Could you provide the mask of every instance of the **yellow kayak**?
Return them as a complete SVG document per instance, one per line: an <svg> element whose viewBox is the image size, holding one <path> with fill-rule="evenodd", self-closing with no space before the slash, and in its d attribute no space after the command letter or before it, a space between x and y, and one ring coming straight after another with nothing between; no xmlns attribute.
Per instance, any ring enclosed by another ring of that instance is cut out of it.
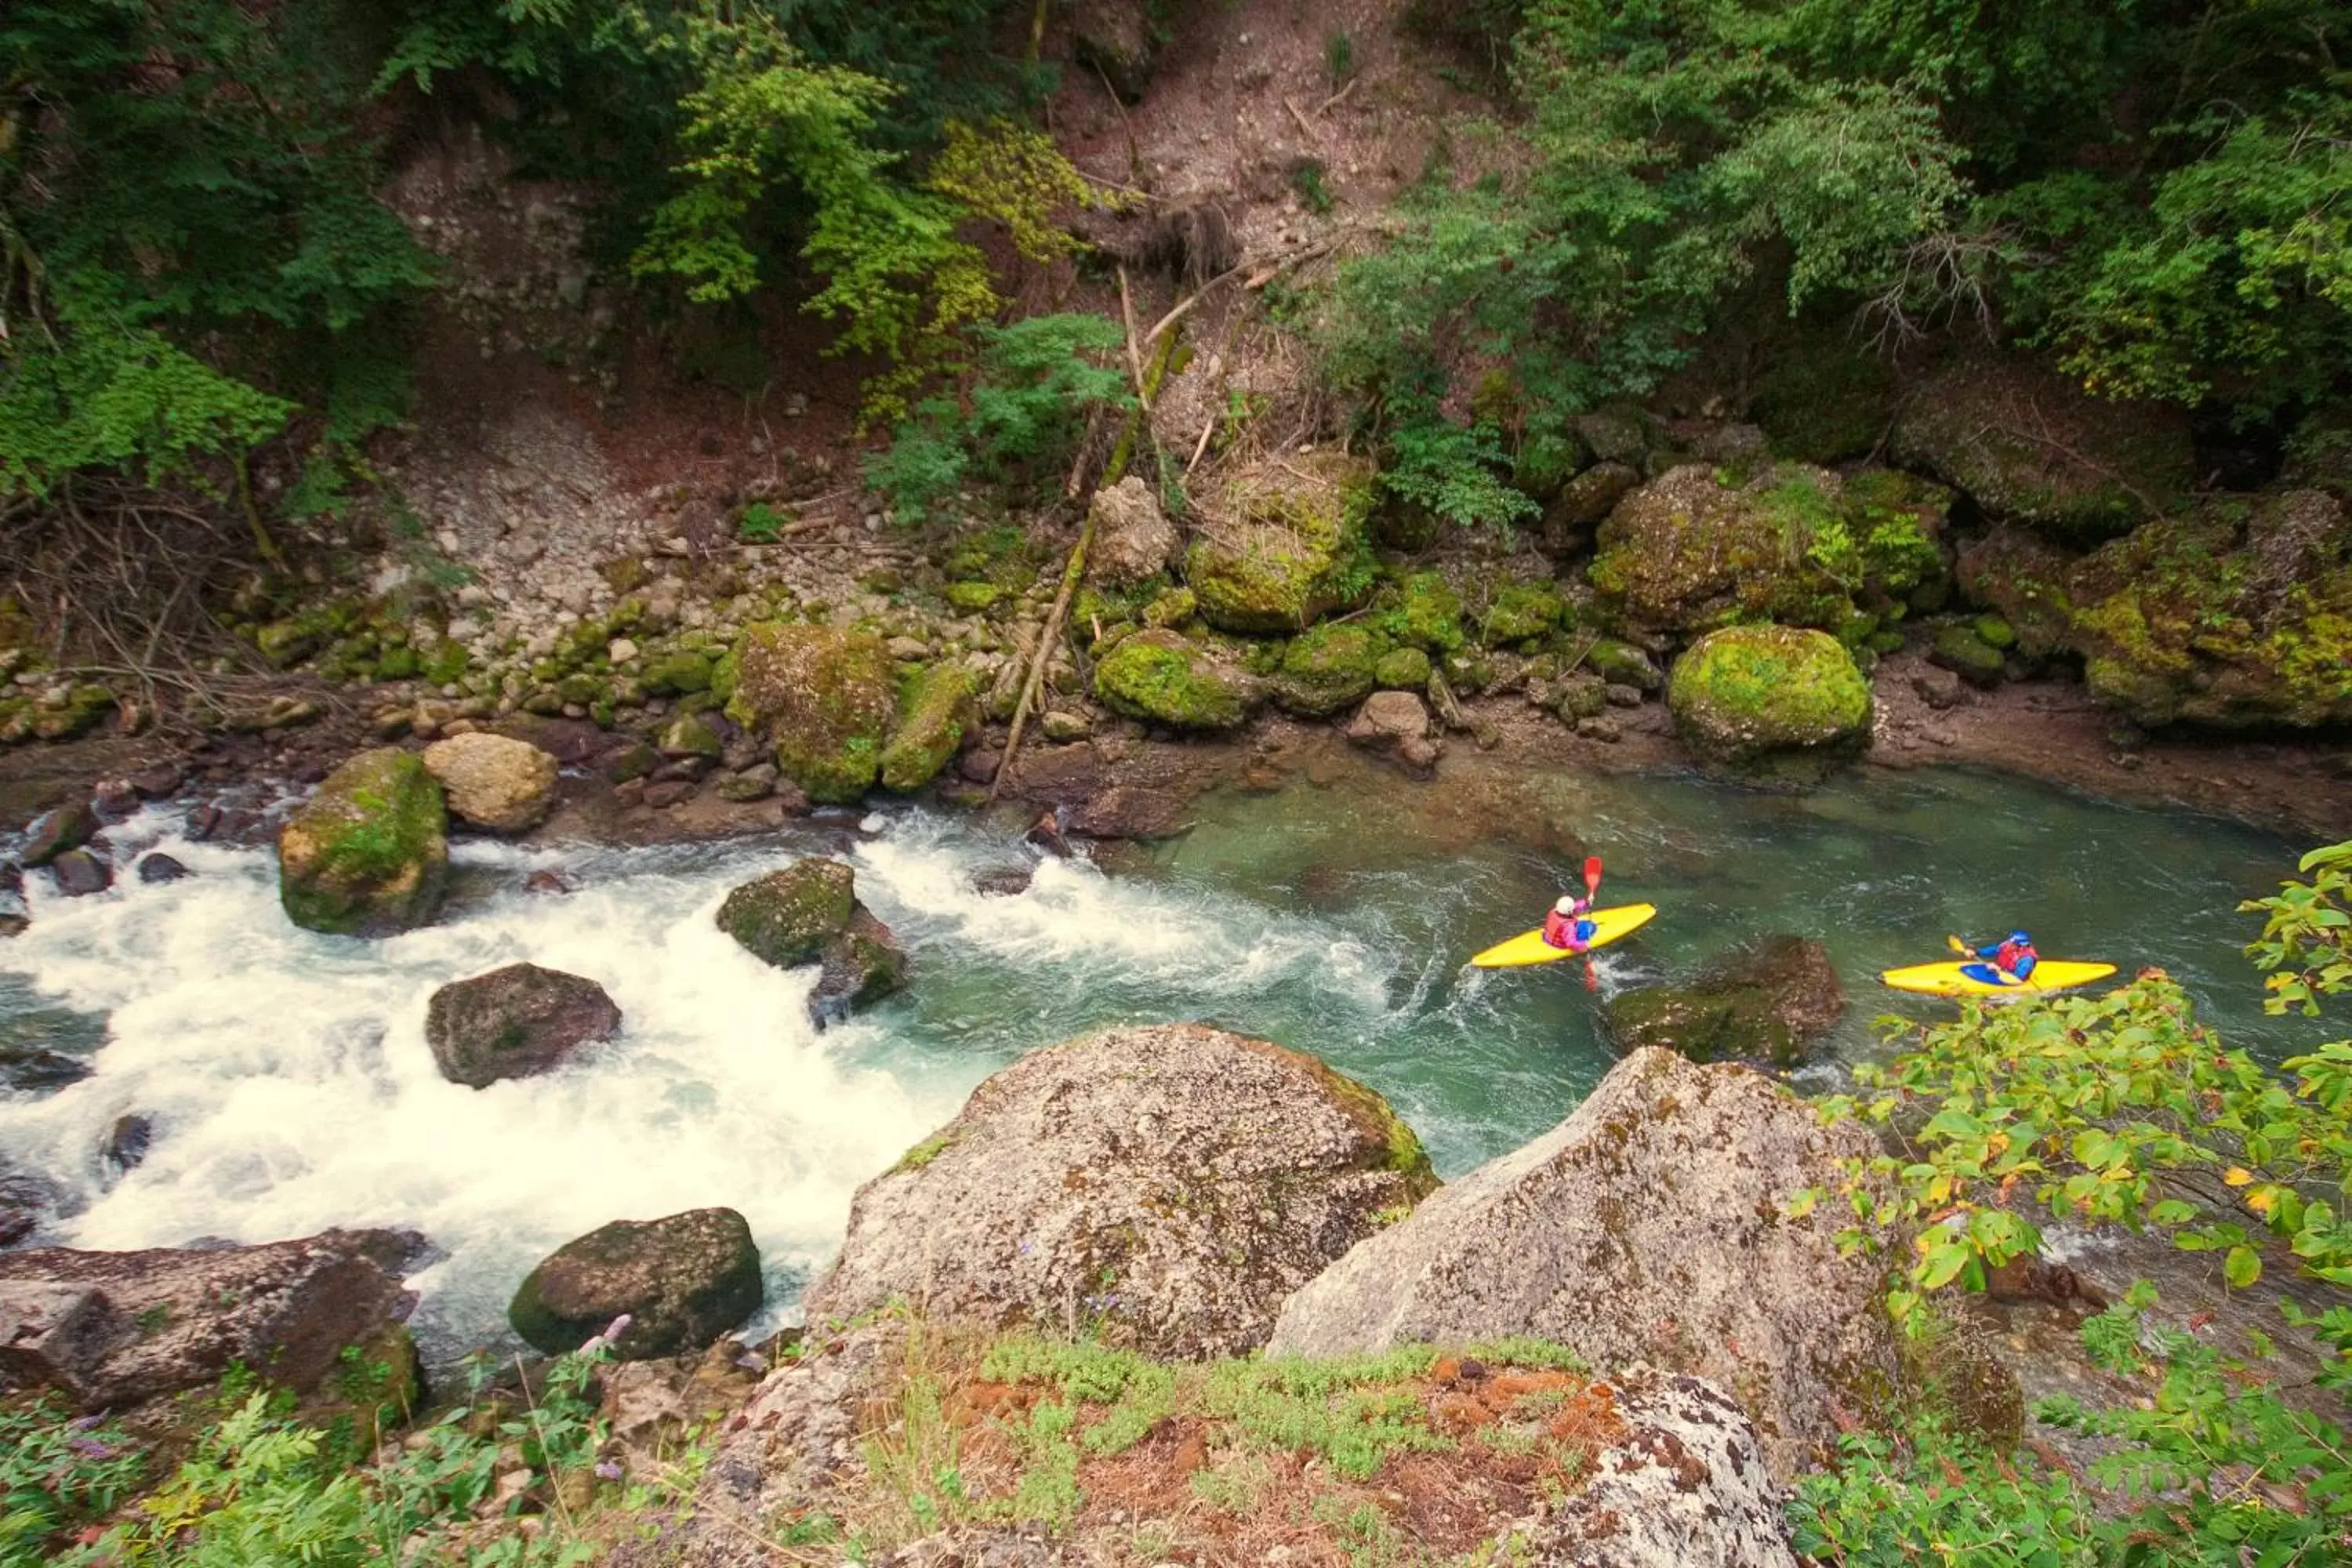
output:
<svg viewBox="0 0 2352 1568"><path fill-rule="evenodd" d="M1977 978L1964 971L1987 969L1983 962L1955 960L1887 970L1880 976L1887 986L1908 992L1947 997L2007 994L2044 994L2092 984L2114 974L2117 967L2110 963L2046 960L2037 963L2029 981L2004 984Z"/></svg>
<svg viewBox="0 0 2352 1568"><path fill-rule="evenodd" d="M1514 967L1542 964L1583 954L1544 942L1540 927L1477 953L1470 960L1471 965L1483 968ZM1657 914L1654 905L1643 903L1594 910L1586 917L1598 928L1584 951L1588 952L1625 937L1651 921Z"/></svg>

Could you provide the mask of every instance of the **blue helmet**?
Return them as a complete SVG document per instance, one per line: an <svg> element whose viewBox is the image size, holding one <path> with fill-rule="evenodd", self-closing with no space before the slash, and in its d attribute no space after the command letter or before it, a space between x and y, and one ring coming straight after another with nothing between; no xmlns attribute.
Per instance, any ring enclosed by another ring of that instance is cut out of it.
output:
<svg viewBox="0 0 2352 1568"><path fill-rule="evenodd" d="M2032 939L2027 931L2021 930L2016 930L2010 933L2009 941L2019 945L2032 945Z"/></svg>

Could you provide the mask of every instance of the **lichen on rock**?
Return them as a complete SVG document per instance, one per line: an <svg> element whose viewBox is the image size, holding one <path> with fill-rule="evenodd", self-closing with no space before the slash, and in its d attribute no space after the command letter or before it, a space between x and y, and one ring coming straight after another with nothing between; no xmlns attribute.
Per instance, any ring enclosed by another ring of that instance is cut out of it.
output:
<svg viewBox="0 0 2352 1568"><path fill-rule="evenodd" d="M882 1175L859 1190L839 1260L805 1300L811 1323L856 1318L899 1296L922 1298L934 1320L1066 1331L1091 1323L1108 1342L1188 1359L1244 1352L1264 1341L1280 1300L1356 1240L1392 1220L1436 1185L1418 1141L1379 1096L1309 1057L1195 1024L1121 1029L1034 1052L981 1085L925 1160Z"/></svg>
<svg viewBox="0 0 2352 1568"><path fill-rule="evenodd" d="M552 1069L583 1045L610 1038L621 1027L621 1013L602 986L584 977L520 963L440 987L429 1000L425 1027L426 1041L445 1079L478 1089L501 1079L531 1076Z"/></svg>
<svg viewBox="0 0 2352 1568"><path fill-rule="evenodd" d="M1197 595L1202 617L1222 631L1257 635L1296 632L1332 611L1355 604L1370 586L1370 572L1363 570L1364 526L1372 494L1372 466L1332 449L1262 460L1239 471L1203 509L1207 521L1186 557L1185 578Z"/></svg>
<svg viewBox="0 0 2352 1568"><path fill-rule="evenodd" d="M446 815L442 790L416 756L392 747L361 752L334 771L279 831L280 900L289 919L306 929L337 934L383 937L430 922L438 910L446 877Z"/></svg>
<svg viewBox="0 0 2352 1568"><path fill-rule="evenodd" d="M752 1316L764 1296L758 1250L743 1215L729 1208L690 1210L646 1222L615 1221L564 1245L530 1271L509 1303L509 1321L519 1335L543 1353L575 1351L625 1313L630 1321L612 1348L623 1361L656 1358L702 1348Z"/></svg>
<svg viewBox="0 0 2352 1568"><path fill-rule="evenodd" d="M544 819L552 803L559 772L555 758L530 742L481 731L433 742L422 754L423 764L443 786L448 810L472 826L496 832L525 832Z"/></svg>
<svg viewBox="0 0 2352 1568"><path fill-rule="evenodd" d="M898 717L895 673L885 641L872 635L822 626L770 622L749 626L726 661L730 692L725 708L729 718L764 735L773 743L776 763L814 803L855 803L876 783L880 770L880 752Z"/></svg>
<svg viewBox="0 0 2352 1568"><path fill-rule="evenodd" d="M937 663L927 666L902 684L899 703L900 719L878 759L879 779L885 788L902 793L918 789L938 774L954 757L977 718L975 680L961 665Z"/></svg>
<svg viewBox="0 0 2352 1568"><path fill-rule="evenodd" d="M1306 717L1327 718L1360 703L1374 689L1379 648L1373 635L1358 625L1320 625L1292 639L1285 650L1281 668L1272 686L1273 701L1285 710Z"/></svg>

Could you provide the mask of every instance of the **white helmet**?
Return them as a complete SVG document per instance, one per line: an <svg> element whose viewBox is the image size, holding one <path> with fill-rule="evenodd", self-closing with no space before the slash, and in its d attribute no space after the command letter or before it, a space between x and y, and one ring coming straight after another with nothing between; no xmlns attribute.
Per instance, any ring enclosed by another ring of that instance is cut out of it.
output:
<svg viewBox="0 0 2352 1568"><path fill-rule="evenodd" d="M1556 913L1565 916L1576 913L1576 901L1572 896L1563 896L1557 900L1554 909Z"/></svg>

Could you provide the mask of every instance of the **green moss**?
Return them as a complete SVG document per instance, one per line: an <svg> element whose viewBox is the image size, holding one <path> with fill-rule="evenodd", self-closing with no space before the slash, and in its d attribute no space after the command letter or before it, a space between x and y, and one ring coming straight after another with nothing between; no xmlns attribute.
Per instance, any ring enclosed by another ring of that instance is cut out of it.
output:
<svg viewBox="0 0 2352 1568"><path fill-rule="evenodd" d="M1327 717L1359 704L1374 689L1378 647L1370 632L1355 625L1327 625L1316 626L1290 641L1286 648L1279 676L1275 686L1275 701L1286 710L1308 717Z"/></svg>
<svg viewBox="0 0 2352 1568"><path fill-rule="evenodd" d="M705 714L690 712L678 715L665 727L659 738L659 749L662 754L676 757L701 757L716 760L723 753L724 746L717 729Z"/></svg>
<svg viewBox="0 0 2352 1568"><path fill-rule="evenodd" d="M1971 623L1972 628L1979 638L1989 646L2004 651L2015 647L2018 643L2018 631L2004 618L1995 613L1978 616Z"/></svg>
<svg viewBox="0 0 2352 1568"><path fill-rule="evenodd" d="M1198 612L1198 598L1190 587L1176 587L1160 594L1143 608L1142 618L1145 626L1154 628L1180 627L1193 619Z"/></svg>
<svg viewBox="0 0 2352 1568"><path fill-rule="evenodd" d="M715 923L751 952L772 965L782 968L816 961L831 942L848 928L855 908L855 872L842 862L811 858L731 889L718 910Z"/></svg>
<svg viewBox="0 0 2352 1568"><path fill-rule="evenodd" d="M646 666L641 679L646 690L654 695L669 696L707 691L711 688L715 660L706 651L681 649L662 656Z"/></svg>
<svg viewBox="0 0 2352 1568"><path fill-rule="evenodd" d="M1187 554L1185 574L1206 621L1223 630L1255 635L1277 634L1304 627L1328 612L1356 603L1371 585L1365 523L1373 494L1371 465L1333 451L1318 453L1254 465L1231 479L1214 506L1221 525L1196 542Z"/></svg>
<svg viewBox="0 0 2352 1568"><path fill-rule="evenodd" d="M879 756L879 777L884 786L894 791L909 792L930 781L955 756L975 718L975 685L970 673L959 665L935 664L922 669L900 686L898 726Z"/></svg>
<svg viewBox="0 0 2352 1568"><path fill-rule="evenodd" d="M896 677L884 643L871 635L817 626L766 623L748 628L732 653L727 716L772 738L779 768L817 803L855 803L878 776L884 738L898 723ZM723 671L714 670L713 693Z"/></svg>
<svg viewBox="0 0 2352 1568"><path fill-rule="evenodd" d="M1246 704L1241 685L1219 668L1196 647L1171 632L1144 632L1126 639L1096 667L1095 695L1115 710L1128 716L1181 728L1211 730L1234 728L1246 717Z"/></svg>
<svg viewBox="0 0 2352 1568"><path fill-rule="evenodd" d="M1953 623L1937 627L1929 653L1930 661L1962 677L1971 684L1987 689L1999 685L2005 672L2005 659L2000 648L1984 640L1971 624Z"/></svg>
<svg viewBox="0 0 2352 1568"><path fill-rule="evenodd" d="M1866 745L1872 708L1871 691L1850 653L1836 639L1818 631L1772 626L1728 627L1703 637L1675 663L1669 684L1668 702L1686 743L1709 759L1738 763L1781 751L1843 751Z"/></svg>
<svg viewBox="0 0 2352 1568"><path fill-rule="evenodd" d="M1466 640L1461 623L1462 603L1459 595L1442 575L1433 572L1416 574L1403 581L1399 607L1385 618L1385 628L1395 640L1418 646L1437 658L1459 650Z"/></svg>
<svg viewBox="0 0 2352 1568"><path fill-rule="evenodd" d="M983 614L992 608L1004 595L1004 590L991 583L972 581L950 582L945 590L945 597L952 608L961 615Z"/></svg>
<svg viewBox="0 0 2352 1568"><path fill-rule="evenodd" d="M1546 585L1511 584L1499 589L1481 623L1482 639L1489 647L1520 643L1538 638L1559 627L1565 609L1558 595Z"/></svg>
<svg viewBox="0 0 2352 1568"><path fill-rule="evenodd" d="M922 1170L955 1143L957 1135L951 1131L943 1130L919 1142L908 1149L891 1168L890 1173L902 1173Z"/></svg>
<svg viewBox="0 0 2352 1568"><path fill-rule="evenodd" d="M1394 649L1381 658L1375 668L1375 682L1381 689L1420 691L1426 689L1433 670L1432 661L1428 654L1416 646Z"/></svg>

